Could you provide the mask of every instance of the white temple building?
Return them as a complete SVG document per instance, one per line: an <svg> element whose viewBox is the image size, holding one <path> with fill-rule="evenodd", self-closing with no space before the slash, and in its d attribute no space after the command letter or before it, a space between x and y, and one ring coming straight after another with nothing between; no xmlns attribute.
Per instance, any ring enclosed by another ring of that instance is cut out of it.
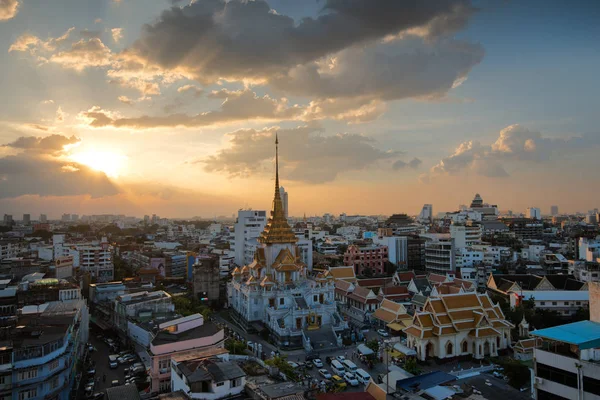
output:
<svg viewBox="0 0 600 400"><path fill-rule="evenodd" d="M276 138L276 172L275 191L271 215L266 226L258 239L259 243L251 263L240 268L235 268L229 290L230 296L230 305L234 311L233 315L237 322L248 331L268 329L272 339L279 347L286 348L322 349L341 345L341 335L349 326L338 314L334 297L335 286L333 278L322 274L310 276L306 265L302 262L300 250L296 243L298 239L289 225L285 217L279 184L278 165L278 142Z"/></svg>

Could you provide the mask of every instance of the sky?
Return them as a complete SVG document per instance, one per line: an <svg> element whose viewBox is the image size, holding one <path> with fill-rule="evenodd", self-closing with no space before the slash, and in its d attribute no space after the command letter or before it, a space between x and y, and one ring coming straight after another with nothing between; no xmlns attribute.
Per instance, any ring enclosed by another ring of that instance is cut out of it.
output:
<svg viewBox="0 0 600 400"><path fill-rule="evenodd" d="M176 218L230 216L240 208L269 209L273 197L275 133L280 137L280 181L289 194L289 215L418 213L424 203L434 204L434 212L455 210L478 193L488 202L518 213L533 205L547 213L553 204L563 212L587 211L599 206L600 137L598 107L600 52L600 4L594 1L408 0L61 0L0 0L0 213L59 216L63 213L153 215Z"/></svg>

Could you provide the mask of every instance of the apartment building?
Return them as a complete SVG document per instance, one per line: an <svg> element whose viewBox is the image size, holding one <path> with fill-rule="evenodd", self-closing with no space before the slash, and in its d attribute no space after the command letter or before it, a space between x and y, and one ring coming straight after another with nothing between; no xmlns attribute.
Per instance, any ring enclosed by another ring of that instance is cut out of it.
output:
<svg viewBox="0 0 600 400"><path fill-rule="evenodd" d="M125 333L127 330L127 323L128 319L149 319L158 315L166 315L174 313L174 306L170 295L166 291L159 290L151 292L144 291L117 296L114 302L113 322L115 326Z"/></svg>
<svg viewBox="0 0 600 400"><path fill-rule="evenodd" d="M19 318L15 331L0 350L0 398L17 400L30 399L55 399L66 400L70 398L75 380L76 361L82 357L88 338L88 329L89 319L88 310L84 300L71 300L46 303L42 306L33 308L31 313L27 308Z"/></svg>
<svg viewBox="0 0 600 400"><path fill-rule="evenodd" d="M201 314L194 314L187 317L180 318L159 324L158 331L149 345L148 352L151 362L150 376L151 380L151 392L171 392L171 362L173 357L183 357L200 352L213 350L219 352L224 349L224 331L211 322L205 322Z"/></svg>
<svg viewBox="0 0 600 400"><path fill-rule="evenodd" d="M455 249L455 240L447 235L440 234L436 235L425 235L428 240L425 244L425 267L428 272L432 272L444 275L448 273L452 273L456 270Z"/></svg>
<svg viewBox="0 0 600 400"><path fill-rule="evenodd" d="M267 223L267 213L263 210L239 210L234 230L235 242L234 248L235 252L235 261L237 265L241 266L250 264L253 259L254 252L258 243L257 239Z"/></svg>
<svg viewBox="0 0 600 400"><path fill-rule="evenodd" d="M202 400L212 400L225 399L240 396L244 390L246 379L246 373L240 368L236 362L228 361L222 361L217 358L207 359L202 358L198 359L186 359L181 361L173 360L172 365L172 391L181 391L186 394L188 398Z"/></svg>
<svg viewBox="0 0 600 400"><path fill-rule="evenodd" d="M600 399L600 286L596 283L590 283L591 299L591 319L559 326L533 331L532 336L543 340L542 346L534 350L534 392L536 400L557 399Z"/></svg>
<svg viewBox="0 0 600 400"><path fill-rule="evenodd" d="M0 240L0 260L8 259L17 257L20 251L20 246L18 241L12 240Z"/></svg>
<svg viewBox="0 0 600 400"><path fill-rule="evenodd" d="M378 246L376 245L368 246L350 245L344 255L344 265L353 265L357 275L363 275L368 268L372 274L381 274L385 273L385 266L388 260L388 250L387 246Z"/></svg>

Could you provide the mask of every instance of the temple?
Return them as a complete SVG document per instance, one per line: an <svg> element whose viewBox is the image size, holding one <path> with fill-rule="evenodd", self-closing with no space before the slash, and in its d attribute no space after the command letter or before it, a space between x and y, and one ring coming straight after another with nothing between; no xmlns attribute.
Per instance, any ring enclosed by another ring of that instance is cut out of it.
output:
<svg viewBox="0 0 600 400"><path fill-rule="evenodd" d="M278 137L275 138L276 151L275 162L276 166L274 198L270 217L258 240L259 244L255 252L253 261L248 265L234 269L232 280L229 285L230 306L235 310L232 314L238 324L248 331L260 331L267 329L272 340L281 348L321 349L341 345L341 334L349 327L338 314L334 297L335 286L332 277L320 274L315 277L307 270L307 266L301 261L300 250L296 244L297 239L287 221L280 193L278 163Z"/></svg>

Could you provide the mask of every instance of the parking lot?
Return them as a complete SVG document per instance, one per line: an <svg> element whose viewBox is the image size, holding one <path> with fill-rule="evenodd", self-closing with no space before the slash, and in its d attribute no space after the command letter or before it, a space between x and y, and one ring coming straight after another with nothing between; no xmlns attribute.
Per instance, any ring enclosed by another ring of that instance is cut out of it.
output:
<svg viewBox="0 0 600 400"><path fill-rule="evenodd" d="M112 381L117 380L120 384L124 384L125 373L124 369L132 364L120 364L117 368L111 369L109 365L109 361L108 356L115 353L103 340L103 338L98 338L96 333L91 331L89 341L92 346L96 349L90 353L90 358L95 366L96 373L94 377L96 384L95 382L94 392L101 392L105 389L111 386ZM139 362L139 358L136 357L135 362ZM87 378L83 380L87 383Z"/></svg>

